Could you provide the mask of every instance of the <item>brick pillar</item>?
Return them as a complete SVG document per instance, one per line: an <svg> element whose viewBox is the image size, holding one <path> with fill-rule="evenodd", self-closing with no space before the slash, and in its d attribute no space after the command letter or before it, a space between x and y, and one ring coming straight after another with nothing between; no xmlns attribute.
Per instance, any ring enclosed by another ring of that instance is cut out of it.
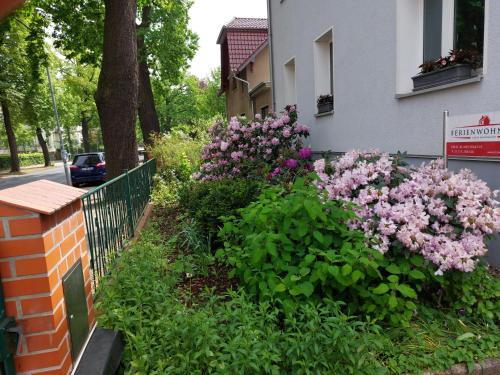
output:
<svg viewBox="0 0 500 375"><path fill-rule="evenodd" d="M94 326L94 313L91 286L89 256L85 235L84 220L80 197L85 191L47 181L38 181L19 187L0 191L0 273L5 299L7 315L14 316L22 331L15 361L18 374L58 374L65 375L71 372L74 359L71 355L69 330L62 284L62 279L68 270L81 258L87 303L89 327Z"/></svg>

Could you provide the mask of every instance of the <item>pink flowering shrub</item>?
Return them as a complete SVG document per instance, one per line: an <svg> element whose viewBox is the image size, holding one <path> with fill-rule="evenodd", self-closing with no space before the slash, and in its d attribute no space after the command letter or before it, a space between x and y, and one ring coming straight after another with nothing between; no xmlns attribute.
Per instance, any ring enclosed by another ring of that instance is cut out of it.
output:
<svg viewBox="0 0 500 375"><path fill-rule="evenodd" d="M221 123L216 123L210 131L211 142L205 146L202 156L202 164L199 172L194 177L199 180L206 181L237 177L266 177L270 180L290 170L295 170L302 166L307 167L312 170L312 164L306 165L306 160L310 160L311 154L310 149L302 149L302 138L310 135L307 127L297 122L296 110L294 106L288 106L280 116L272 115L264 119L258 116L255 121L246 123L235 117L231 119L228 125Z"/></svg>
<svg viewBox="0 0 500 375"><path fill-rule="evenodd" d="M455 173L444 168L441 160L431 162L416 168L408 168L399 163L399 159L377 151L371 152L352 151L328 164L324 159L314 162L315 170L319 177L318 185L320 189L326 191L329 199L353 202L358 218L350 222L350 227L363 230L372 243L371 245L382 253L393 252L403 252L421 255L437 267L436 275L441 275L448 270L457 270L467 272L473 271L479 259L487 253L486 238L500 232L500 211L499 204L494 198L498 192L492 192L485 183L474 176L471 171L465 170Z"/></svg>

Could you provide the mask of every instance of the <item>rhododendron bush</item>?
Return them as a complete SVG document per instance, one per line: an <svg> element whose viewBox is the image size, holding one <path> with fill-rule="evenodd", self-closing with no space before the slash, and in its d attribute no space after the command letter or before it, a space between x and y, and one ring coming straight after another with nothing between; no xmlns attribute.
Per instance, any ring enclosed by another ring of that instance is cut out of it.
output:
<svg viewBox="0 0 500 375"><path fill-rule="evenodd" d="M456 270L467 272L473 271L479 259L487 253L486 238L500 232L500 212L499 203L494 199L498 192L492 192L486 183L475 177L471 171L465 169L455 173L445 168L441 160L434 161L415 168L411 168L401 164L399 158L375 151L369 152L351 151L331 162L322 159L315 162L315 170L319 177L318 187L327 192L328 198L334 200L345 200L353 203L359 219L352 220L350 224L351 228L362 229L380 252L399 252L418 253L437 267L436 274L440 275L449 270Z"/></svg>
<svg viewBox="0 0 500 375"><path fill-rule="evenodd" d="M211 142L205 146L202 157L203 162L199 173L195 173L195 178L203 181L212 180L220 180L225 178L254 176L262 177L263 172L271 180L290 171L296 171L300 169L312 169L312 164L307 162L311 156L311 149L302 148L302 138L310 135L307 127L297 122L296 107L290 106L279 116L272 115L264 119L259 116L253 121L247 123L235 117L231 119L228 125L221 123L216 123L210 131Z"/></svg>

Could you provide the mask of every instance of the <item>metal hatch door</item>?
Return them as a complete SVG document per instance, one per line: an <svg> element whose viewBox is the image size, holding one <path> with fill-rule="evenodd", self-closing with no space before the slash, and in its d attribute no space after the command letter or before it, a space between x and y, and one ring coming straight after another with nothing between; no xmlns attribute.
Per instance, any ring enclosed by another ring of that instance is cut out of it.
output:
<svg viewBox="0 0 500 375"><path fill-rule="evenodd" d="M81 260L78 261L65 275L62 281L70 335L71 349L73 360L76 360L88 336L89 331L88 318L88 312L84 287L84 281Z"/></svg>

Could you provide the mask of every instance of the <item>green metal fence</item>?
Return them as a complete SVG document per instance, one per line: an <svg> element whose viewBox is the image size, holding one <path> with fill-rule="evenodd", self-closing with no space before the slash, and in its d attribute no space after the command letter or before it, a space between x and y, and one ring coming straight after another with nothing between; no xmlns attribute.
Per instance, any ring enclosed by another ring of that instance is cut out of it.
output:
<svg viewBox="0 0 500 375"><path fill-rule="evenodd" d="M153 177L156 172L156 160L151 160L134 169L127 171L118 177L86 193L82 198L89 247L91 259L92 277L95 288L99 279L108 272L110 264L124 247L126 241L132 237L136 227L149 201L153 183Z"/></svg>

